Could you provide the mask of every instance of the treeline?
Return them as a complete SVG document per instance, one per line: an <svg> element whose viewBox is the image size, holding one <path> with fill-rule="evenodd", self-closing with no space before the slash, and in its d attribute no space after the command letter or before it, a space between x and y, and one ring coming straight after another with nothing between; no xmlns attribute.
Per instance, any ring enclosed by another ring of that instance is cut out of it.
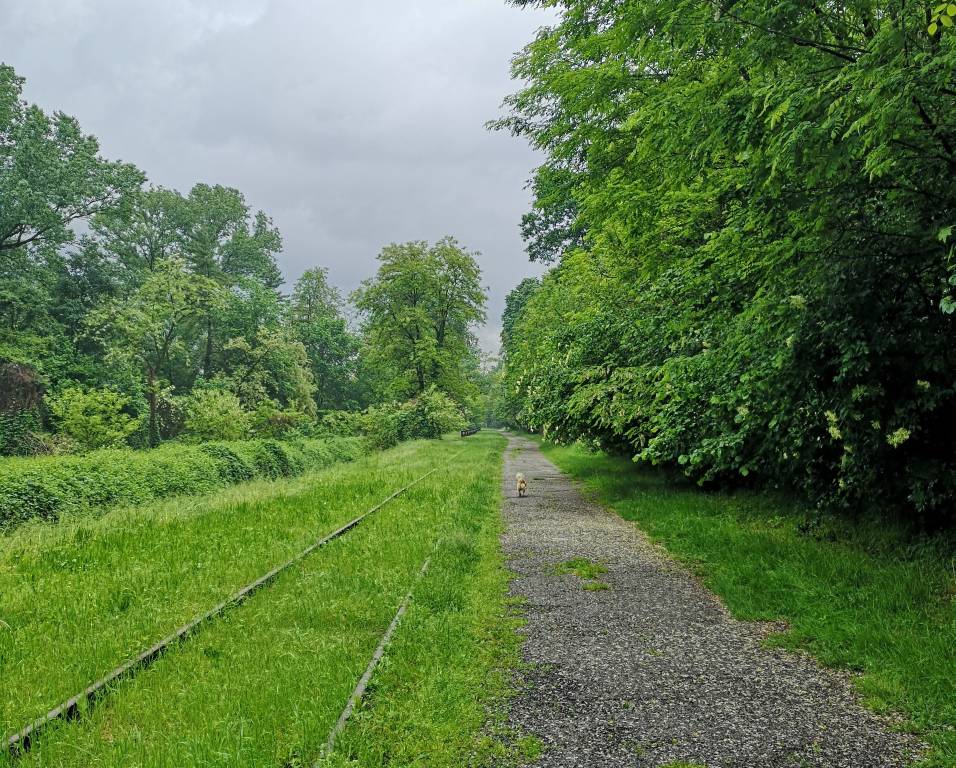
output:
<svg viewBox="0 0 956 768"><path fill-rule="evenodd" d="M542 281L525 281L509 298L503 337L505 366L498 387L498 416L563 440L586 439L650 463L674 466L702 483L758 482L799 490L823 510L888 510L925 522L952 522L956 483L956 268L953 226L956 222L956 37L948 7L876 2L829 4L746 1L703 3L563 0L558 23L542 32L514 61L514 74L528 85L509 100L511 114L497 123L547 153L534 179L535 202L522 224L531 258L556 264Z"/></svg>
<svg viewBox="0 0 956 768"><path fill-rule="evenodd" d="M474 326L483 316L484 295L474 257L451 239L389 247L382 253L382 268L355 296L363 325L351 328L345 302L321 266L305 271L286 296L277 258L283 248L280 233L265 212L252 210L238 189L198 183L186 194L148 184L145 174L131 165L102 158L96 138L83 134L75 119L60 113L49 115L22 100L23 80L8 66L0 66L0 454L64 453L118 445L151 447L175 437L199 441L316 434L342 421L329 414L377 406L375 413L395 420L416 406L400 404L410 398L435 406L435 420L455 429L475 409L479 379ZM358 426L376 432L367 419Z"/></svg>

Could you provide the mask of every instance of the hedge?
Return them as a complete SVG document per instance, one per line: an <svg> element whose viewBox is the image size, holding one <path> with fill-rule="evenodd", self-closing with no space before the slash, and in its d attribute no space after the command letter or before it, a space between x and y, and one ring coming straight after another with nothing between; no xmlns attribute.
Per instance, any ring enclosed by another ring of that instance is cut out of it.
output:
<svg viewBox="0 0 956 768"><path fill-rule="evenodd" d="M0 528L8 528L30 519L57 521L65 514L105 509L118 504L137 504L174 495L204 492L250 479L288 477L338 462L355 459L365 451L363 439L350 437L331 437L323 439L290 441L258 440L207 443L200 445L171 444L149 451L103 449L82 455L0 459Z"/></svg>

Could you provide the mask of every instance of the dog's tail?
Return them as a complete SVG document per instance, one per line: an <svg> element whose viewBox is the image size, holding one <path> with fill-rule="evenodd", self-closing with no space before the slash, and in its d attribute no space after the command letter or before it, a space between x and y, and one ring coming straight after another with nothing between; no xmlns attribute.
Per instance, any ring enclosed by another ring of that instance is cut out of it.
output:
<svg viewBox="0 0 956 768"><path fill-rule="evenodd" d="M516 479L519 483L520 482L525 480L524 474L520 472L516 474Z"/></svg>

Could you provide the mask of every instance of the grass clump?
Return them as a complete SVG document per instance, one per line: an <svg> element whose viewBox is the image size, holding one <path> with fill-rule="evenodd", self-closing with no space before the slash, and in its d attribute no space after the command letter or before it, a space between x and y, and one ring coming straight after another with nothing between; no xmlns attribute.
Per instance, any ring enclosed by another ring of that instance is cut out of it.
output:
<svg viewBox="0 0 956 768"><path fill-rule="evenodd" d="M939 767L956 765L956 666L956 613L952 551L943 540L912 540L887 524L857 523L807 524L807 515L787 500L746 493L730 495L706 492L624 458L589 452L581 446L559 447L544 444L545 454L626 519L632 520L697 573L739 619L786 622L789 630L769 638L774 645L805 649L824 664L861 672L856 682L866 704L879 712L904 714L906 729L922 734L933 747L926 764Z"/></svg>
<svg viewBox="0 0 956 768"><path fill-rule="evenodd" d="M582 588L587 591L601 591L610 589L610 585L597 579L597 577L607 572L607 567L600 563L592 561L586 558L575 558L556 565L555 572L560 575L574 575L583 581Z"/></svg>
<svg viewBox="0 0 956 768"><path fill-rule="evenodd" d="M556 568L556 572L560 575L570 574L578 577L582 579L593 579L607 572L607 568L602 564L583 558L574 558L559 564Z"/></svg>
<svg viewBox="0 0 956 768"><path fill-rule="evenodd" d="M174 444L147 451L104 449L82 455L0 459L0 531L33 519L56 521L68 516L93 510L100 511L122 504L137 504L172 496L206 492L238 482L258 478L288 477L341 461L354 459L365 452L361 438L332 438L296 441L256 440L208 443L201 445Z"/></svg>

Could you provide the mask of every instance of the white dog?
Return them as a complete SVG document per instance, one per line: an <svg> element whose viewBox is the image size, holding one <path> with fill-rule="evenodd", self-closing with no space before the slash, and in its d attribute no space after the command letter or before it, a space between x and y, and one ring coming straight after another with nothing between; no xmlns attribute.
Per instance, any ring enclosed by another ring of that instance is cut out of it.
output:
<svg viewBox="0 0 956 768"><path fill-rule="evenodd" d="M516 487L519 498L526 495L527 488L527 484L525 479L524 474L520 472L516 474Z"/></svg>

